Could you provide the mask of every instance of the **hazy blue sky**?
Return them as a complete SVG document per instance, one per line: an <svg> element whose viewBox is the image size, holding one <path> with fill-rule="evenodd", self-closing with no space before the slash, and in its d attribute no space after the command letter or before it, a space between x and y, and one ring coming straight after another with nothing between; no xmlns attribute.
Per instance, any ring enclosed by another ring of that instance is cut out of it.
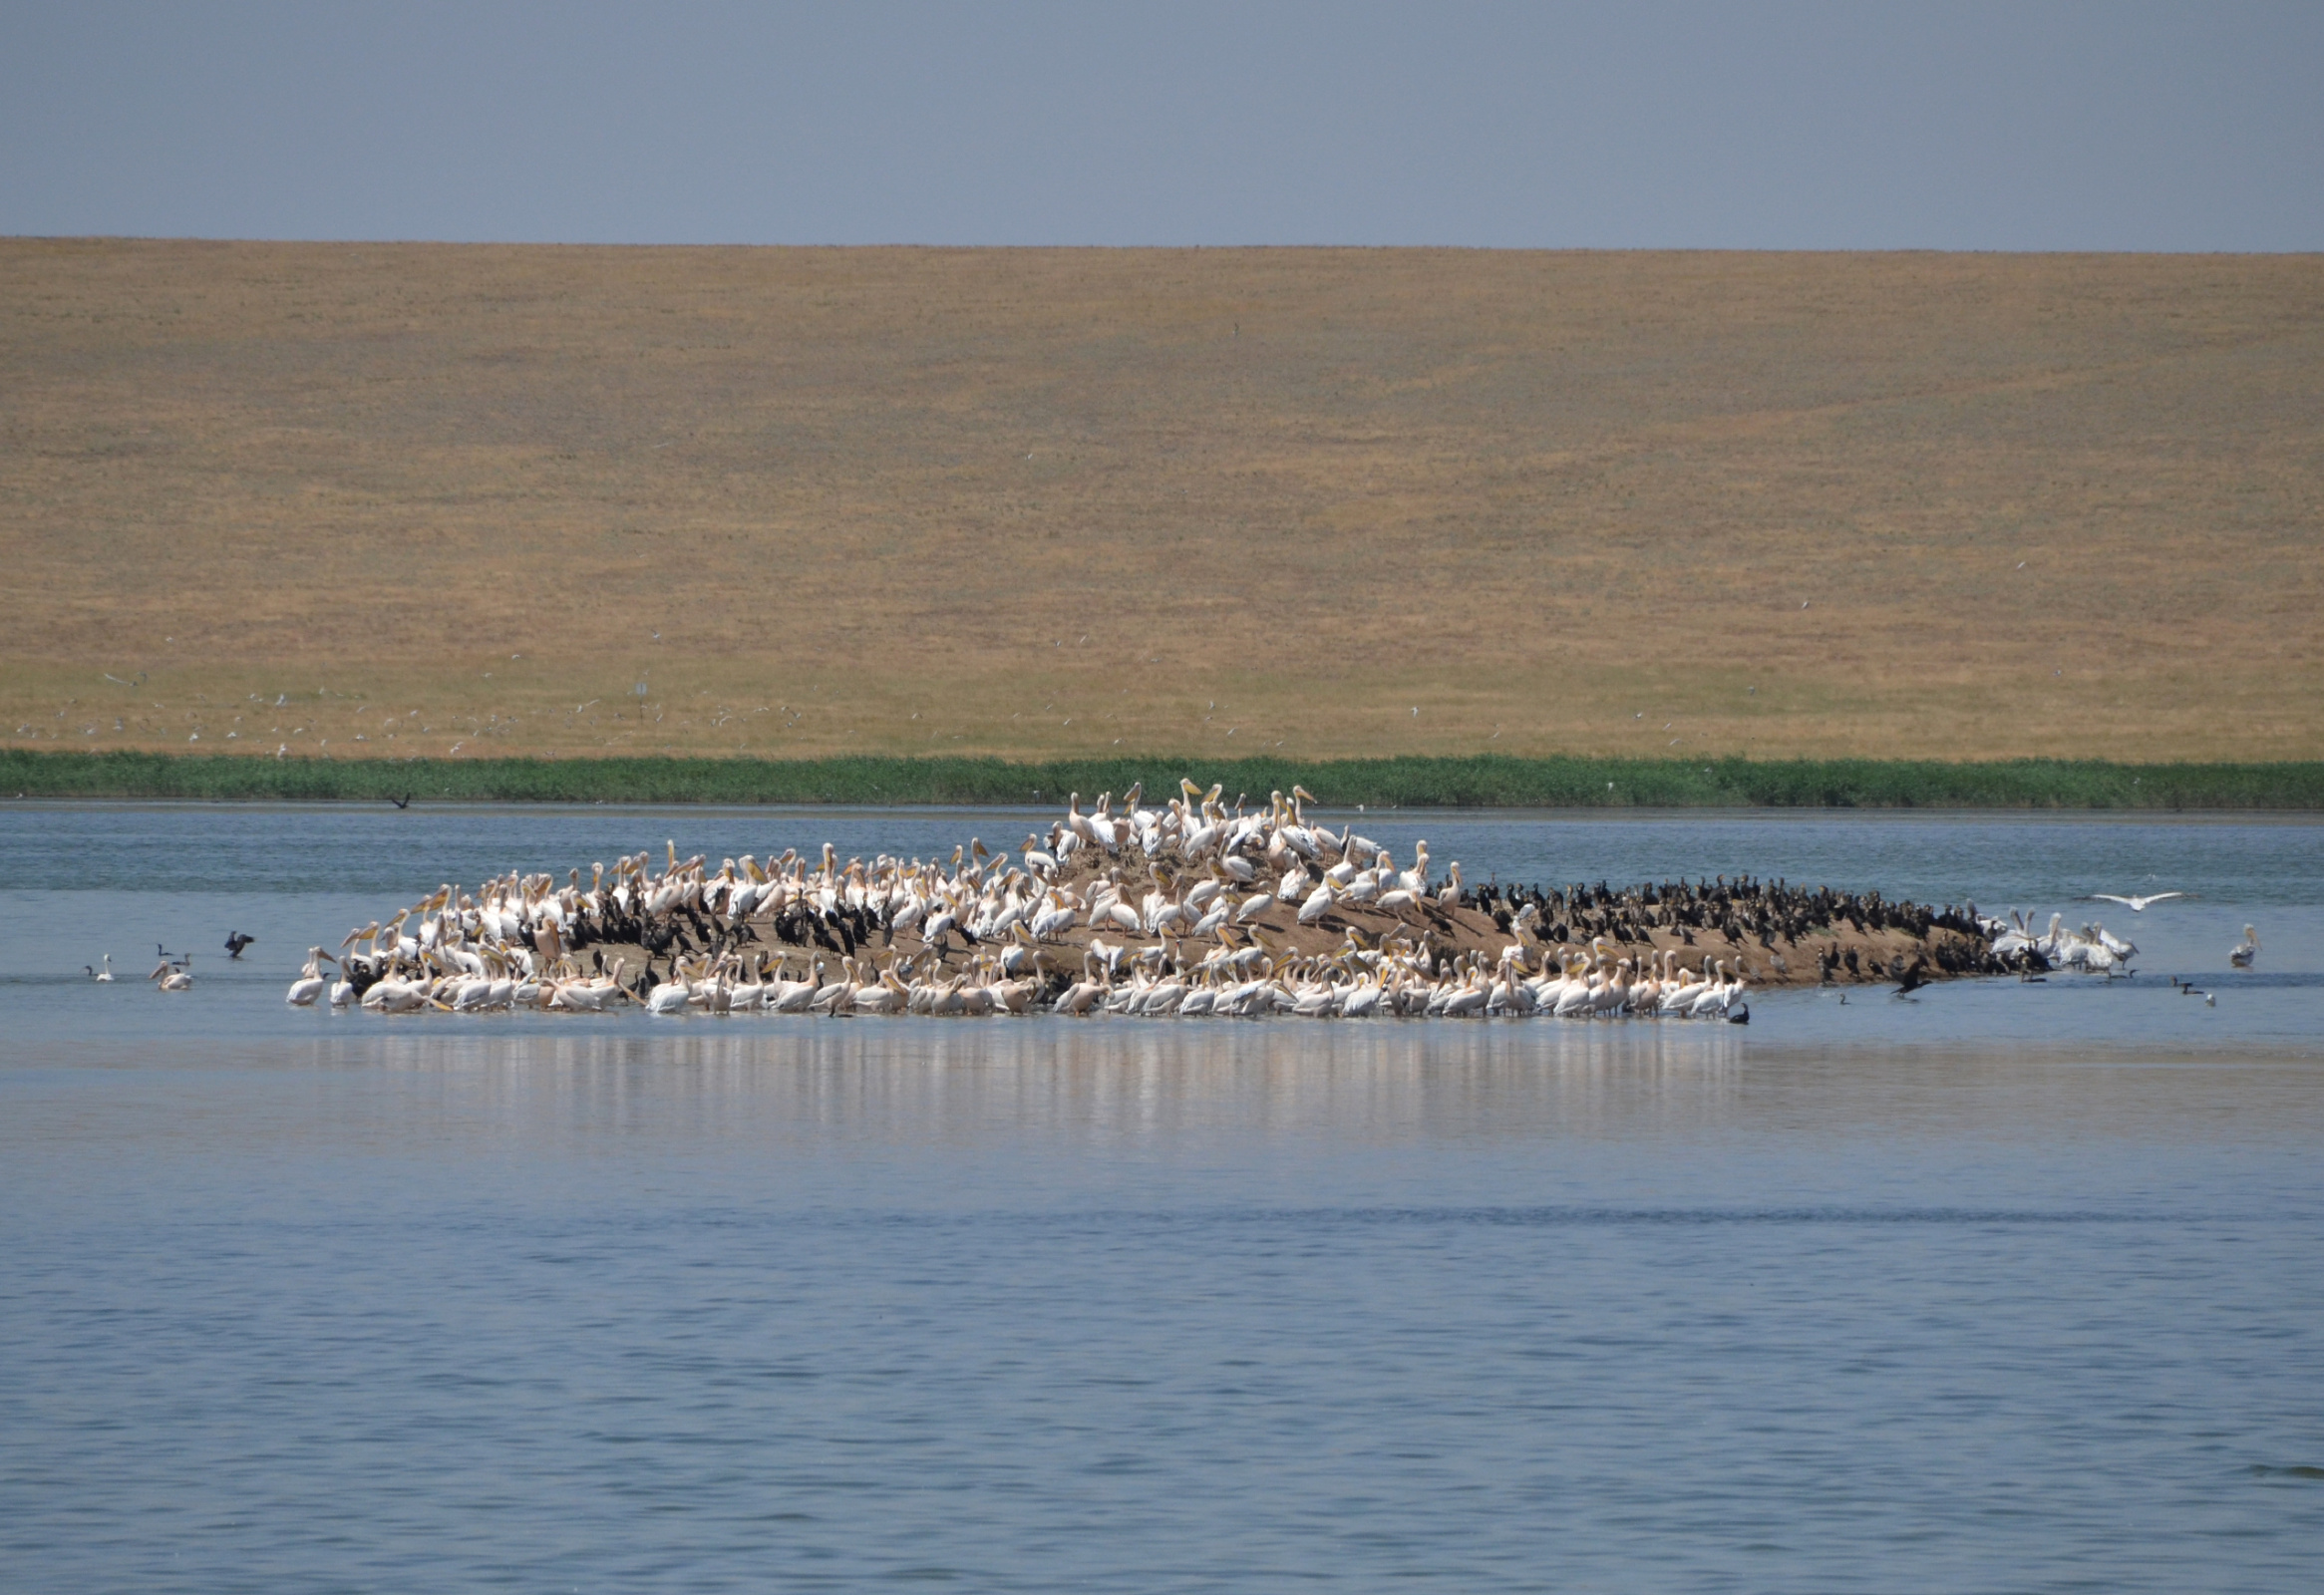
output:
<svg viewBox="0 0 2324 1595"><path fill-rule="evenodd" d="M2324 249L2324 4L1707 5L951 5L36 4L0 0L0 233L815 243L1344 244L2235 250Z"/></svg>

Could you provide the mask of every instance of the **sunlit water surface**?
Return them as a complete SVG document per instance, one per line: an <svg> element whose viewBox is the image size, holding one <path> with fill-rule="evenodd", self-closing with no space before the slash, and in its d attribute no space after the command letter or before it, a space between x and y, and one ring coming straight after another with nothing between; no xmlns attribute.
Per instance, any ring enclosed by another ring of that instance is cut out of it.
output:
<svg viewBox="0 0 2324 1595"><path fill-rule="evenodd" d="M648 844L721 855L796 845L945 854L969 832L1013 844L1030 815L10 806L0 816L0 1579L8 1589L846 1588L897 1581L1053 1590L1367 1588L1427 1581L1448 1589L2311 1589L2324 1536L2324 829L2311 824L1842 816L1363 815L1360 829L1508 880L1597 880L1734 871L2104 920L2145 948L2137 979L1761 996L1750 1027L1647 1023L973 1022L330 1015L280 1004L302 952L451 879L586 863ZM166 998L141 983L157 941L195 953L196 990ZM2173 888L2200 894L2136 916L2078 895ZM2246 920L2264 941L2255 971L2224 961ZM216 947L229 927L260 937L238 965ZM100 987L80 971L110 950L125 979Z"/></svg>

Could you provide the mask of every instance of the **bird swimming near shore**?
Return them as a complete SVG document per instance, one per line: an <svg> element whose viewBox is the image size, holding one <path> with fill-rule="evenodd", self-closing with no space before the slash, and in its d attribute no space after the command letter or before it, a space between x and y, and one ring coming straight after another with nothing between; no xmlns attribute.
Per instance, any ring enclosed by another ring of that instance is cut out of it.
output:
<svg viewBox="0 0 2324 1595"><path fill-rule="evenodd" d="M2254 926L2247 923L2243 928L2243 941L2231 948L2228 956L2231 965L2237 968L2250 968L2254 964L2259 945Z"/></svg>
<svg viewBox="0 0 2324 1595"><path fill-rule="evenodd" d="M104 969L100 970L93 966L85 965L85 971L92 980L99 983L111 983L116 980L113 972L111 955L108 953L103 956Z"/></svg>
<svg viewBox="0 0 2324 1595"><path fill-rule="evenodd" d="M2148 906L2160 901L2187 896L2179 890L2146 895L2122 895L2106 893L2092 893L2084 900L2102 900L2115 902L2128 906L2133 912L2143 912Z"/></svg>

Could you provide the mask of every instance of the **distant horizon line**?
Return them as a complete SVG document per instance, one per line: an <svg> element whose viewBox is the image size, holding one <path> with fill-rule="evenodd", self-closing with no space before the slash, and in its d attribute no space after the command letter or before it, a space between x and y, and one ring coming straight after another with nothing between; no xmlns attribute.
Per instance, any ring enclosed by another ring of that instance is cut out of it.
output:
<svg viewBox="0 0 2324 1595"><path fill-rule="evenodd" d="M1510 245L1441 243L956 243L913 241L856 242L675 241L321 236L311 237L145 233L0 233L0 242L78 244L96 243L326 246L401 248L475 248L850 251L950 252L1281 252L1619 255L2008 256L2034 258L2113 257L2199 258L2290 258L2324 256L2324 248L2151 248L1948 246L1916 245L1797 246L1628 244Z"/></svg>

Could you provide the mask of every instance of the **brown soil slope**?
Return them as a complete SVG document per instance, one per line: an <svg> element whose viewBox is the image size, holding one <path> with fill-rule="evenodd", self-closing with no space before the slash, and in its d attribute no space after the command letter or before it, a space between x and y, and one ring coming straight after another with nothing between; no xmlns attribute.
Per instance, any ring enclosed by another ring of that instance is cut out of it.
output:
<svg viewBox="0 0 2324 1595"><path fill-rule="evenodd" d="M1252 251L642 249L0 240L0 533L10 596L0 623L0 732L17 746L378 753L1089 753L1363 755L1410 752L2311 759L2324 750L2324 258Z"/></svg>

